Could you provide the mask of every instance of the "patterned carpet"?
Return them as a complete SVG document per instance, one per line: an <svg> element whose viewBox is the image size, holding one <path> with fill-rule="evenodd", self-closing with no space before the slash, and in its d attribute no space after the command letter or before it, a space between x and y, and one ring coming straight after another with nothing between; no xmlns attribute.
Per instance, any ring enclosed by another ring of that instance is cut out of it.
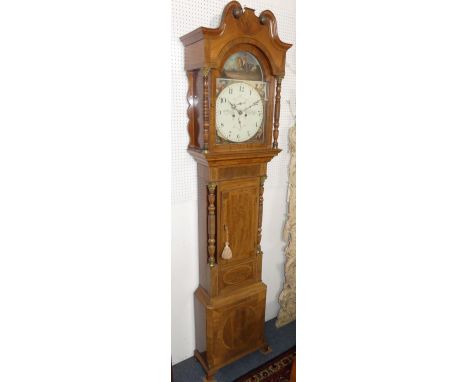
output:
<svg viewBox="0 0 468 382"><path fill-rule="evenodd" d="M216 373L215 377L218 382L232 382L251 371L281 355L296 344L296 332L295 321L280 328L275 327L276 318L265 322L265 336L268 343L272 347L272 352L265 355L257 351L250 354L233 363L228 365L221 369ZM191 357L173 366L173 378L174 382L202 382L204 375L204 371L194 357Z"/></svg>
<svg viewBox="0 0 468 382"><path fill-rule="evenodd" d="M290 378L293 361L296 353L295 350L295 346L284 353L270 361L248 373L244 376L235 380L235 382L289 382Z"/></svg>

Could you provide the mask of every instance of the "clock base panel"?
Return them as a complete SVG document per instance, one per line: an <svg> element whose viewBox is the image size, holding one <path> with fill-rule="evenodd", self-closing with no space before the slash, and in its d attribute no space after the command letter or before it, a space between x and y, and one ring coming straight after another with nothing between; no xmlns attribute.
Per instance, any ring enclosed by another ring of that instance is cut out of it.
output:
<svg viewBox="0 0 468 382"><path fill-rule="evenodd" d="M207 374L207 378L212 376L221 368L235 361L252 352L259 350L264 351L270 349L264 338L264 326L266 294L266 285L262 282L258 282L226 297L218 297L210 298L203 288L199 287L195 293L196 315L196 326L201 329L203 338L197 337L197 348L194 355L200 363Z"/></svg>

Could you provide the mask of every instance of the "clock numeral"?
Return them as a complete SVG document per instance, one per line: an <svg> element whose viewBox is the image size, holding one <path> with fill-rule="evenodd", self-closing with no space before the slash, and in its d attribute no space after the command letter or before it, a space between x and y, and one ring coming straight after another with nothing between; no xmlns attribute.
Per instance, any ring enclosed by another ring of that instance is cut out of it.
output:
<svg viewBox="0 0 468 382"><path fill-rule="evenodd" d="M240 139L240 135L238 134L236 135L237 139Z"/></svg>
<svg viewBox="0 0 468 382"><path fill-rule="evenodd" d="M240 85L240 89L239 87L240 92L244 92L244 86L242 85Z"/></svg>
<svg viewBox="0 0 468 382"><path fill-rule="evenodd" d="M229 88L229 94L232 94L232 88Z"/></svg>

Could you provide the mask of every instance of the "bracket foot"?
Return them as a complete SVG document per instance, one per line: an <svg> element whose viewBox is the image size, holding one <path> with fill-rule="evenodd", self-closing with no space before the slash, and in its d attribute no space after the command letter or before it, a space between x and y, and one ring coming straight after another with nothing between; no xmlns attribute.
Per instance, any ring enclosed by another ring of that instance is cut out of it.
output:
<svg viewBox="0 0 468 382"><path fill-rule="evenodd" d="M268 354L272 352L272 348L267 344L265 344L259 351L264 355Z"/></svg>

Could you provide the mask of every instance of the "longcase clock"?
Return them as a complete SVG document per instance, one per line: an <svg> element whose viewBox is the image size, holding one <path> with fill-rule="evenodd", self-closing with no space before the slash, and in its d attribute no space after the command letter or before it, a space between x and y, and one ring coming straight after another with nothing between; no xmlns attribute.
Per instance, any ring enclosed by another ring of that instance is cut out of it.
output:
<svg viewBox="0 0 468 382"><path fill-rule="evenodd" d="M267 176L267 163L281 151L278 147L281 83L285 70L286 51L292 46L281 41L278 36L275 16L268 9L257 16L254 10L240 5L236 0L226 4L218 29L201 27L181 37L185 50L185 68L188 80L188 124L189 140L188 151L197 162L198 181L199 251L199 286L195 293L196 357L206 372L205 381L213 381L217 370L249 353L258 350L268 353L269 347L264 338L266 287L261 278L263 253L261 247L263 198L264 183Z"/></svg>

